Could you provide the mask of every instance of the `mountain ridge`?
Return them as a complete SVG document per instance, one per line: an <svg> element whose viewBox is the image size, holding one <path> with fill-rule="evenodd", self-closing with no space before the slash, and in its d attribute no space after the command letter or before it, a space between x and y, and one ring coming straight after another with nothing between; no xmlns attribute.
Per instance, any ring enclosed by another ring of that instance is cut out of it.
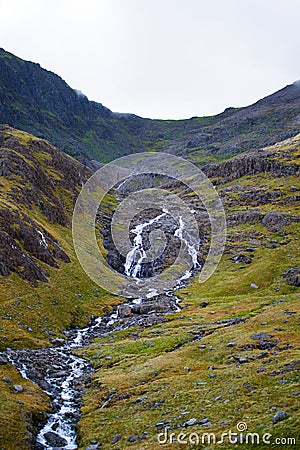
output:
<svg viewBox="0 0 300 450"><path fill-rule="evenodd" d="M126 114L115 113L101 104L89 100L83 94L79 94L57 75L42 68L39 64L25 61L0 48L0 122L33 134L46 139L67 153L88 164L90 160L107 162L130 153L145 151L164 151L184 157L201 166L209 165L229 158L235 155L273 144L300 133L300 84L296 82L248 106L240 108L228 108L223 112L215 116L193 117L189 119L173 120L147 119L130 113Z"/></svg>

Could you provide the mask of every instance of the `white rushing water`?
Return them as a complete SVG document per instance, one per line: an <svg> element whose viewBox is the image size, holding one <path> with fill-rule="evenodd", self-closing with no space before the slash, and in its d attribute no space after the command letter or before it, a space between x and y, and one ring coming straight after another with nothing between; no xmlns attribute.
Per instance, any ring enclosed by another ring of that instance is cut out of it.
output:
<svg viewBox="0 0 300 450"><path fill-rule="evenodd" d="M124 265L125 273L128 276L135 278L141 273L142 265L147 256L146 252L143 246L143 234L150 225L160 221L160 219L168 214L168 212L165 208L162 213L149 221L139 225L138 225L130 231L136 235L133 241L133 248L127 253L126 260ZM174 236L179 238L186 248L191 258L193 269L196 269L200 267L198 260L199 251L196 243L193 243L191 238L185 227L184 221L180 215L179 217L179 226L175 231ZM188 270L178 281L182 281L186 280L192 276L192 271ZM150 293L147 297L148 298L158 294Z"/></svg>
<svg viewBox="0 0 300 450"><path fill-rule="evenodd" d="M159 221L161 218L167 214L166 209L164 212L149 221L142 224L138 225L130 231L136 235L133 241L133 248L128 252L124 266L126 276L127 275L136 278L140 273L142 266L143 261L147 256L147 255L143 247L143 233L145 229L154 223ZM138 259L136 258L138 255Z"/></svg>
<svg viewBox="0 0 300 450"><path fill-rule="evenodd" d="M195 244L189 242L184 236L185 232L187 235L187 239L189 236L185 229L185 225L183 220L181 216L179 218L179 227L175 232L175 236L176 236L186 245L188 252L192 259L193 267L195 268L199 267L198 258L198 250L195 245Z"/></svg>
<svg viewBox="0 0 300 450"><path fill-rule="evenodd" d="M58 350L53 350L53 360L57 359L56 351L65 357L68 363L70 373L62 383L60 378L49 377L45 377L45 379L52 387L56 385L61 394L54 399L53 404L58 407L58 411L51 415L45 426L41 429L37 437L36 441L48 449L55 448L50 446L45 436L48 432L55 432L59 437L64 439L67 443L62 447L67 450L74 450L78 448L76 441L77 436L73 421L72 420L75 414L78 410L74 402L74 396L75 392L73 384L75 380L83 376L85 370L87 365L86 361L72 354L63 354L63 352Z"/></svg>

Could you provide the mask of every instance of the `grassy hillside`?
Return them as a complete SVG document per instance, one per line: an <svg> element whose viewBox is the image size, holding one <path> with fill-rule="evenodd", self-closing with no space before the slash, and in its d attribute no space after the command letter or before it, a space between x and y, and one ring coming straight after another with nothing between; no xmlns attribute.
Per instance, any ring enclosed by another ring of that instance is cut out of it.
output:
<svg viewBox="0 0 300 450"><path fill-rule="evenodd" d="M90 359L95 369L95 374L84 399L83 416L79 423L80 449L85 449L89 444L97 442L105 449L216 448L212 445L186 446L174 443L159 444L156 437L166 427L177 436L181 431L189 437L191 433L215 433L217 441L223 432L237 432L237 423L246 422L249 432L260 434L271 433L271 444L277 438L296 438L299 446L299 378L300 361L298 325L299 319L299 282L283 276L289 268L299 268L299 166L300 136L261 151L261 159L266 162L275 158L282 166L276 171L271 163L268 171L256 167L255 173L226 181L227 170L233 179L234 160L215 168L215 182L224 201L228 220L228 242L221 263L212 278L201 286L196 279L180 292L182 311L168 316L164 323L145 329L137 327L123 331L117 331L108 337L96 339L92 345L79 352ZM272 423L273 418L278 411L284 411L284 420ZM239 159L238 167L249 164L249 156ZM190 426L186 423L194 417L199 423ZM269 449L270 445L261 442L259 448ZM221 448L231 448L233 444L224 444ZM298 448L296 444L286 448Z"/></svg>

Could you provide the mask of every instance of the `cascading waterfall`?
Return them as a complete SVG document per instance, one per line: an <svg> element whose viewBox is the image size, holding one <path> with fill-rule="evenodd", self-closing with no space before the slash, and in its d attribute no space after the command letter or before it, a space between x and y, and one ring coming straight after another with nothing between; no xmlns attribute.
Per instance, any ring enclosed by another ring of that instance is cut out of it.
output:
<svg viewBox="0 0 300 450"><path fill-rule="evenodd" d="M168 214L168 212L165 208L162 213L153 219L137 226L130 231L136 235L133 241L133 247L127 254L124 266L125 275L136 278L141 272L143 262L147 256L146 252L143 246L143 234L153 223L157 223L160 219ZM179 227L175 231L174 236L178 237L186 248L191 258L193 269L196 269L200 267L198 260L199 251L198 251L196 243L193 243L189 233L186 231L184 222L181 216L179 216ZM190 270L185 273L180 279L179 281L185 280L192 276L192 271Z"/></svg>
<svg viewBox="0 0 300 450"><path fill-rule="evenodd" d="M145 229L154 223L159 221L159 220L168 213L165 209L164 212L149 221L142 224L136 226L136 227L130 231L136 235L133 241L133 248L128 252L124 266L126 276L136 277L139 275L141 270L143 261L147 256L145 251L143 247L143 233ZM135 263L136 256L137 254L139 257Z"/></svg>

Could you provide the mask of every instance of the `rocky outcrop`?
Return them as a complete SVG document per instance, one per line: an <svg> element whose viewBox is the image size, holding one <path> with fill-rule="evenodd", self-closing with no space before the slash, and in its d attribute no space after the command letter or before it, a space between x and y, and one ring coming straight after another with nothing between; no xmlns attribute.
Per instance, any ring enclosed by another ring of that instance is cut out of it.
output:
<svg viewBox="0 0 300 450"><path fill-rule="evenodd" d="M274 177L278 177L290 175L299 175L300 171L300 166L296 164L287 164L276 157L276 151L273 149L269 150L259 150L246 154L209 168L205 171L207 176L215 179L214 184L222 184L242 177L246 175L253 175L265 172L270 172Z"/></svg>
<svg viewBox="0 0 300 450"><path fill-rule="evenodd" d="M294 268L288 268L284 274L283 273L283 277L285 278L287 284L290 285L297 287L300 287L300 269L296 267L292 267Z"/></svg>
<svg viewBox="0 0 300 450"><path fill-rule="evenodd" d="M239 211L231 213L226 216L226 222L228 227L238 226L247 223L261 223L270 231L275 232L279 231L287 224L293 222L300 222L300 217L286 214L279 212L270 212L266 213L260 210L253 210Z"/></svg>

